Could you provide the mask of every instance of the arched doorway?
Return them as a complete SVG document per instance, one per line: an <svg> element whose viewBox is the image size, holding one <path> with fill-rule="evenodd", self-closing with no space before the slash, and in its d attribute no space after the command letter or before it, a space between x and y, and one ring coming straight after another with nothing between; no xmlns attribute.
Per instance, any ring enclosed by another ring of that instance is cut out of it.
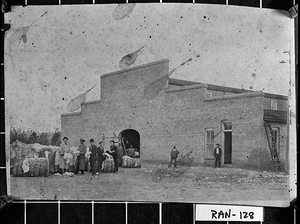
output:
<svg viewBox="0 0 300 224"><path fill-rule="evenodd" d="M130 147L132 145L139 153L140 156L140 135L136 130L132 129L126 129L122 131L121 131L119 135L119 138L120 136L122 140L123 138L124 148L126 149Z"/></svg>

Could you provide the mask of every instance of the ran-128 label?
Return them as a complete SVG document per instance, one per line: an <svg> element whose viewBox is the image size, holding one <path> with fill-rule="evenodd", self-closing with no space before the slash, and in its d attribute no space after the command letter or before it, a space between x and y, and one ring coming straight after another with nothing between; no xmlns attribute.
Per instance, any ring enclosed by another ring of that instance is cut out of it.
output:
<svg viewBox="0 0 300 224"><path fill-rule="evenodd" d="M263 207L240 206L220 205L202 205L196 204L195 211L195 221L241 221L245 222L249 221L251 222L258 221L262 222L263 220Z"/></svg>

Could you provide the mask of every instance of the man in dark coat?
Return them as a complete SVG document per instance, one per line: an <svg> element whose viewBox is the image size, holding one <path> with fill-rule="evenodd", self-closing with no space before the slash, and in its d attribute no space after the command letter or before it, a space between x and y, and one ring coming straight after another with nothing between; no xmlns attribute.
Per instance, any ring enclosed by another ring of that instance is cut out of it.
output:
<svg viewBox="0 0 300 224"><path fill-rule="evenodd" d="M215 168L218 167L222 166L221 165L222 148L221 150L220 145L218 142L216 145L216 148L214 148L214 152L215 164Z"/></svg>
<svg viewBox="0 0 300 224"><path fill-rule="evenodd" d="M122 164L123 151L123 147L122 147L121 143L119 143L117 148L118 150L118 166L121 166Z"/></svg>
<svg viewBox="0 0 300 224"><path fill-rule="evenodd" d="M102 170L102 164L105 159L103 155L104 151L103 145L103 141L100 141L99 143L99 147L97 148L98 150L98 167L97 172L101 172Z"/></svg>
<svg viewBox="0 0 300 224"><path fill-rule="evenodd" d="M95 144L94 146L94 139L90 139L90 163L92 175L96 175L95 174L97 171L97 166L98 154L98 150L96 146Z"/></svg>
<svg viewBox="0 0 300 224"><path fill-rule="evenodd" d="M87 150L87 146L84 144L85 140L84 139L80 139L80 144L78 148L79 154L77 157L76 166L76 172L74 173L78 173L80 169L82 175L83 173L84 175L85 167L85 154Z"/></svg>
<svg viewBox="0 0 300 224"><path fill-rule="evenodd" d="M173 166L172 165L173 160L174 162L174 167L176 167L177 163L177 158L179 154L179 152L176 148L176 147L175 145L173 149L172 149L170 154L171 158L170 162L168 166L169 167Z"/></svg>
<svg viewBox="0 0 300 224"><path fill-rule="evenodd" d="M108 151L110 155L112 155L114 160L115 166L115 172L118 172L118 160L117 162L118 158L118 151L117 146L116 146L114 141L112 139L110 142L111 146L110 144L110 151Z"/></svg>

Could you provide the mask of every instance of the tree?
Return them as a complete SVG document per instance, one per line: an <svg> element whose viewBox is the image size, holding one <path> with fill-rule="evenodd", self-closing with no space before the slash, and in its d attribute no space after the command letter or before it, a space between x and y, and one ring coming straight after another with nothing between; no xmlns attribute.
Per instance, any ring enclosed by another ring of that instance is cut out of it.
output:
<svg viewBox="0 0 300 224"><path fill-rule="evenodd" d="M36 132L33 131L30 136L29 138L29 142L32 144L37 142L38 137Z"/></svg>
<svg viewBox="0 0 300 224"><path fill-rule="evenodd" d="M17 140L18 140L24 143L29 144L30 142L29 137L30 139L30 132L21 131L19 128L16 132L17 132Z"/></svg>
<svg viewBox="0 0 300 224"><path fill-rule="evenodd" d="M17 140L18 140L18 135L17 131L13 128L11 128L10 131L10 144L11 144Z"/></svg>
<svg viewBox="0 0 300 224"><path fill-rule="evenodd" d="M52 137L51 141L51 145L58 146L61 144L61 135L60 131L55 131Z"/></svg>
<svg viewBox="0 0 300 224"><path fill-rule="evenodd" d="M43 132L38 136L37 142L42 145L49 145L49 143L48 134Z"/></svg>

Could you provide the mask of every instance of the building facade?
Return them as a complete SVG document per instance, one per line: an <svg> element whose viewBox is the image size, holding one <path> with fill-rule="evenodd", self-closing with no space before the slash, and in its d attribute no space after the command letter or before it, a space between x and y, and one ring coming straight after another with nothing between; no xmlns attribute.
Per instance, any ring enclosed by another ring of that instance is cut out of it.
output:
<svg viewBox="0 0 300 224"><path fill-rule="evenodd" d="M222 164L238 167L247 167L256 169L267 170L280 166L283 171L288 167L287 128L287 115L288 101L286 96L250 91L239 89L174 79L170 79L156 97L149 100L144 97L144 89L152 82L165 75L169 72L169 60L162 60L107 74L101 75L101 93L99 101L84 102L81 106L81 112L61 114L62 136L68 136L71 144L76 146L79 138L93 138L97 141L118 136L126 139L140 151L141 160L166 163L169 159L171 148L176 145L181 154L193 149L194 164L211 164L213 160L213 148L219 142L223 151Z"/></svg>

